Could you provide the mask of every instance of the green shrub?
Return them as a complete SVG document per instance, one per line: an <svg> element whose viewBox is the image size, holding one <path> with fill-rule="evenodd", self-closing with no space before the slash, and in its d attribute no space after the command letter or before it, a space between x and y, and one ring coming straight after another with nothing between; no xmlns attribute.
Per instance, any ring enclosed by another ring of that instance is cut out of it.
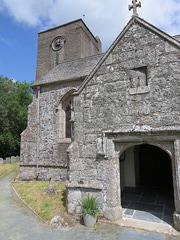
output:
<svg viewBox="0 0 180 240"><path fill-rule="evenodd" d="M100 210L99 211L98 203L97 203L95 198L92 195L90 198L89 194L89 192L87 197L88 198L86 198L79 202L79 206L81 206L81 213L84 215L88 214L91 215L96 215L98 214Z"/></svg>

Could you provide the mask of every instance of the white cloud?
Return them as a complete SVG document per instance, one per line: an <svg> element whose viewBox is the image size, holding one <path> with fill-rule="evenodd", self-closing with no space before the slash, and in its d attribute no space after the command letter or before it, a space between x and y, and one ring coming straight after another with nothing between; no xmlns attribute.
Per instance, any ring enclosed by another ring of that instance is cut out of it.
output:
<svg viewBox="0 0 180 240"><path fill-rule="evenodd" d="M28 24L34 26L42 24L42 21L46 19L48 15L47 14L49 9L52 5L53 4L53 0L15 0L17 1L11 0L2 0L2 10L8 12L8 14L14 18L17 22L23 22Z"/></svg>
<svg viewBox="0 0 180 240"><path fill-rule="evenodd" d="M1 42L7 45L8 46L12 46L12 43L8 40L4 38L1 36L0 37L0 42Z"/></svg>
<svg viewBox="0 0 180 240"><path fill-rule="evenodd" d="M146 20L151 22L155 25L163 30L168 32L170 34L176 34L180 33L180 27L179 23L180 17L180 2L177 2L177 0L157 0L152 2L151 0L145 0L144 3L144 9L142 9L142 18L146 19Z"/></svg>
<svg viewBox="0 0 180 240"><path fill-rule="evenodd" d="M13 78L11 78L13 82L14 83L18 81Z"/></svg>
<svg viewBox="0 0 180 240"><path fill-rule="evenodd" d="M32 26L38 26L42 29L52 27L58 25L80 18L85 14L85 22L93 33L101 38L104 46L104 50L106 50L123 28L131 17L132 13L128 11L128 5L131 4L131 0L65 0L1 0L2 4L0 8L1 12L7 13L18 22L22 22ZM171 34L176 34L180 33L180 3L175 0L158 0L154 1L150 0L141 0L142 4L142 8L138 10L140 18L141 17L165 31Z"/></svg>

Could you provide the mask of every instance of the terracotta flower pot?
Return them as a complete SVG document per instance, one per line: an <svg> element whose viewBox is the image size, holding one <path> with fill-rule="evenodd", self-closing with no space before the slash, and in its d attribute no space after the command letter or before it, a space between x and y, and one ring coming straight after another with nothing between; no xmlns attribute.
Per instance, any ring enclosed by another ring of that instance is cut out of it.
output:
<svg viewBox="0 0 180 240"><path fill-rule="evenodd" d="M84 223L86 227L93 227L96 223L97 219L97 215L93 215L85 214L87 215L83 215L83 217Z"/></svg>

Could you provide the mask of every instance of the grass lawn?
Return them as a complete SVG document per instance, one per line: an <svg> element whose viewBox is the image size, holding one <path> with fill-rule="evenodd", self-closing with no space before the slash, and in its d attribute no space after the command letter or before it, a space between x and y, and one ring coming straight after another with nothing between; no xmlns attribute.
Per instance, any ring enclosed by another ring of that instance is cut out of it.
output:
<svg viewBox="0 0 180 240"><path fill-rule="evenodd" d="M48 195L44 190L48 187L49 183L47 182L24 182L22 183L13 183L13 186L16 190L21 198L32 208L46 221L50 221L55 215L60 215L65 214L66 210L65 203L65 184L63 183L55 183L55 188L57 188L56 194L53 196Z"/></svg>
<svg viewBox="0 0 180 240"><path fill-rule="evenodd" d="M44 192L45 189L48 188L49 183L47 182L14 182L12 184L15 189L21 198L33 209L47 222L51 220L55 215L66 215L66 210L65 203L66 199L65 192L65 184L63 183L55 183L56 192L54 196L51 196ZM16 164L0 164L0 175L6 172L19 169L19 163L14 163Z"/></svg>
<svg viewBox="0 0 180 240"><path fill-rule="evenodd" d="M0 164L0 175L4 173L4 172L8 172L14 170L19 169L19 163L17 162L18 163L10 164Z"/></svg>

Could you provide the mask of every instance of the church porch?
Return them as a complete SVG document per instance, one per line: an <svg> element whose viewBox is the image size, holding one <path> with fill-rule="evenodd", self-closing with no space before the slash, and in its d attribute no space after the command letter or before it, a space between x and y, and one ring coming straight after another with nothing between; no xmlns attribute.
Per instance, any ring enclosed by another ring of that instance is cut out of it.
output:
<svg viewBox="0 0 180 240"><path fill-rule="evenodd" d="M133 219L140 220L148 222L166 224L173 225L173 214L175 209L174 205L173 192L170 193L165 189L160 188L156 187L152 188L142 187L127 187L123 190L122 195L122 202L121 202L123 210L123 218L126 219Z"/></svg>
<svg viewBox="0 0 180 240"><path fill-rule="evenodd" d="M120 200L123 211L123 219L121 219L123 226L131 226L130 222L141 228L141 222L145 222L148 226L152 225L162 225L167 228L172 226L179 231L179 181L179 174L178 170L179 162L179 152L180 148L179 141L176 137L170 134L166 134L165 132L149 134L144 133L140 133L122 134L106 133L109 142L111 139L115 146L115 158L119 158L120 178L120 187L121 191ZM167 164L164 169L162 161L158 161L155 167L151 169L154 173L148 174L148 168L154 164L149 162L150 165L148 167L146 162L145 166L141 166L145 174L140 174L140 169L137 165L142 163L136 160L139 158L138 147L138 146L148 145L160 150L167 156ZM133 160L124 171L122 164L131 160ZM155 172L158 163L159 164L158 171L156 171L156 177L151 179ZM124 160L124 151L128 156L129 160ZM127 175L126 181L123 180L124 176L122 175ZM159 180L160 185L159 186L155 184ZM149 184L152 180L154 184ZM158 172L160 177L158 180ZM168 177L166 177L166 173L168 173ZM167 192L163 192L165 188ZM153 226L150 228L154 230Z"/></svg>

